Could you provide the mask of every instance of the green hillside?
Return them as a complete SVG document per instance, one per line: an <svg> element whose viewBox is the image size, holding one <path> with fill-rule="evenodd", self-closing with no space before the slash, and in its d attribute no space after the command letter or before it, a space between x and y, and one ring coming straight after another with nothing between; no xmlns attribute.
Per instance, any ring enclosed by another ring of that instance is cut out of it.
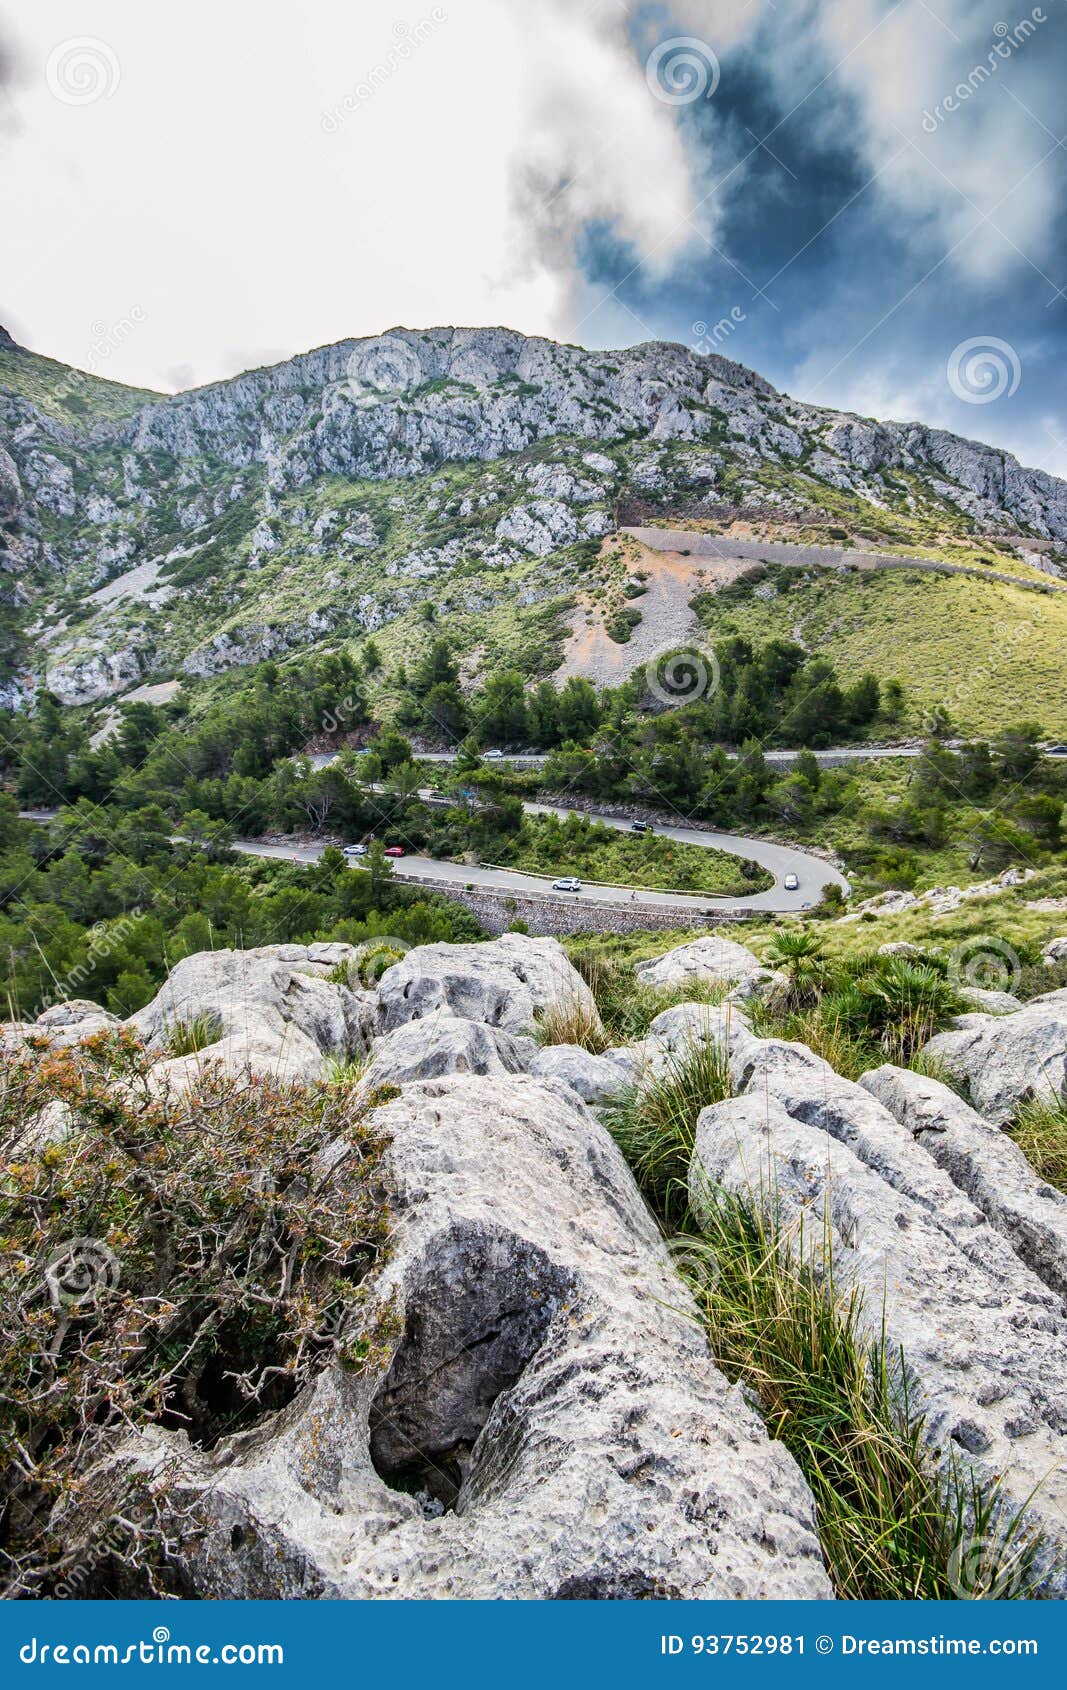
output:
<svg viewBox="0 0 1067 1690"><path fill-rule="evenodd" d="M871 671L881 680L898 679L906 688L912 725L918 725L925 712L944 708L963 732L990 733L1012 720L1037 719L1051 736L1067 735L1067 593L1039 594L996 581L895 571L845 574L769 567L764 580L747 579L701 600L698 609L709 634L717 638L733 630L760 641L772 637L798 639L810 650L826 656L843 676Z"/></svg>

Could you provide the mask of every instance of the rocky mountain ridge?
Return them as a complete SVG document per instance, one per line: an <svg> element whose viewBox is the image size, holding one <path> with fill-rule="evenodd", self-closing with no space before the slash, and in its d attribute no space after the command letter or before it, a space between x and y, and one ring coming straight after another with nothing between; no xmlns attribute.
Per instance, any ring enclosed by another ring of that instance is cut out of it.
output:
<svg viewBox="0 0 1067 1690"><path fill-rule="evenodd" d="M16 704L42 679L71 703L120 692L149 676L200 675L325 640L351 639L422 610L451 616L470 644L545 646L545 632L575 592L591 586L599 544L616 532L619 508L630 499L676 511L777 511L784 522L816 512L871 537L1026 536L1054 551L1067 543L1067 483L1021 465L1009 454L918 423L886 423L799 403L736 362L662 341L603 354L499 329L440 328L345 341L173 397L140 394L0 345L0 575L10 623L32 634L39 656L11 637L0 697Z"/></svg>

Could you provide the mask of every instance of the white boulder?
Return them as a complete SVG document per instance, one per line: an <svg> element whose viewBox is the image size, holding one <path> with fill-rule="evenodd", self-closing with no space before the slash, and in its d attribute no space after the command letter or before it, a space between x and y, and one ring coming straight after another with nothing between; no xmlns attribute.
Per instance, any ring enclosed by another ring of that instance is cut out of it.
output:
<svg viewBox="0 0 1067 1690"><path fill-rule="evenodd" d="M1067 993L1051 993L1030 1001L1019 1011L1004 1016L973 1015L960 1018L956 1026L934 1036L924 1048L924 1054L942 1063L955 1080L966 1082L971 1100L979 1113L997 1124L1010 1120L1027 1100L1053 1101L1067 1092Z"/></svg>
<svg viewBox="0 0 1067 1690"><path fill-rule="evenodd" d="M1013 1140L979 1115L947 1085L914 1072L888 1064L862 1075L860 1082L911 1134L917 1144L982 1211L1032 1271L1061 1296L1067 1296L1067 1196L1042 1180Z"/></svg>
<svg viewBox="0 0 1067 1690"><path fill-rule="evenodd" d="M530 1064L530 1073L538 1078L557 1080L568 1086L589 1105L605 1104L618 1096L631 1083L625 1065L575 1045L561 1044L543 1046Z"/></svg>
<svg viewBox="0 0 1067 1690"><path fill-rule="evenodd" d="M520 1072L527 1066L525 1054L518 1041L501 1029L447 1014L435 1014L424 1019L403 1024L375 1041L363 1080L368 1088L384 1084L402 1085L455 1073L500 1075Z"/></svg>
<svg viewBox="0 0 1067 1690"><path fill-rule="evenodd" d="M508 933L492 942L454 945L439 943L414 948L384 973L379 983L380 1025L386 1033L409 1021L443 1012L495 1026L516 1034L532 1034L538 1012L557 1004L574 1006L600 1025L593 995L557 940Z"/></svg>
<svg viewBox="0 0 1067 1690"><path fill-rule="evenodd" d="M636 975L642 985L657 987L672 987L695 981L734 986L748 977L765 973L758 959L745 947L735 941L711 934L674 948L660 956L637 964Z"/></svg>
<svg viewBox="0 0 1067 1690"><path fill-rule="evenodd" d="M205 1062L219 1062L232 1073L255 1072L289 1080L316 1080L324 1074L327 1057L342 1060L365 1055L369 1048L376 1013L375 998L323 977L330 965L318 946L287 946L284 961L276 948L198 953L179 962L156 997L125 1023L143 1039L150 1052L163 1060L174 1037L198 1022L209 1036L197 1051L157 1062L153 1072L159 1084L189 1084Z"/></svg>
<svg viewBox="0 0 1067 1690"><path fill-rule="evenodd" d="M390 1146L380 1172L393 1219L391 1255L369 1295L367 1320L388 1310L394 1329L384 1358L359 1372L331 1368L261 1428L205 1452L176 1431L153 1429L133 1435L115 1459L161 1477L173 1558L159 1545L163 1571L185 1595L202 1598L449 1599L826 1598L832 1594L815 1534L812 1498L793 1460L719 1371L656 1227L614 1143L569 1087L533 1078L456 1075L412 1086L377 1113Z"/></svg>

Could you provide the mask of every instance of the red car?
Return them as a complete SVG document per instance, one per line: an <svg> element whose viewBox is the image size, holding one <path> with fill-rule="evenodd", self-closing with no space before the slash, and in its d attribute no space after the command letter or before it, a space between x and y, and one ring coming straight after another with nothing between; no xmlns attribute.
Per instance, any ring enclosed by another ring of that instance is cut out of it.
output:
<svg viewBox="0 0 1067 1690"><path fill-rule="evenodd" d="M405 856L405 848L398 845L394 845L386 848L383 853L385 857L398 858Z"/></svg>

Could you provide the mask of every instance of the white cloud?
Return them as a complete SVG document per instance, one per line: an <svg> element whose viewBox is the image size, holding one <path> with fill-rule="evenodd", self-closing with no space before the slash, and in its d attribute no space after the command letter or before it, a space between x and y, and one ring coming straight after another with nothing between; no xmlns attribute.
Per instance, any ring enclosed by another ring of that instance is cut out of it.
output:
<svg viewBox="0 0 1067 1690"><path fill-rule="evenodd" d="M855 141L879 176L878 191L905 212L916 242L938 241L951 269L979 282L997 278L1029 262L1040 266L1047 256L1058 195L1055 171L1039 163L1056 141L1041 127L1042 90L1029 85L1047 71L1042 33L1060 0L1013 12L968 0L938 0L934 8L918 0L901 0L888 8L879 0L825 0L815 13L820 42L836 84L854 97L861 127Z"/></svg>
<svg viewBox="0 0 1067 1690"><path fill-rule="evenodd" d="M575 241L589 219L604 219L660 274L693 241L694 171L675 111L649 94L640 57L626 40L626 12L614 3L502 0L414 0L400 19L335 0L266 0L254 8L188 0L179 27L133 0L56 0L18 18L15 30L25 83L15 91L20 129L0 155L0 185L8 228L18 232L5 266L5 305L35 348L80 365L89 362L121 379L167 387L177 374L202 382L271 355L399 324L504 321L528 332L563 333L574 319ZM60 42L88 37L101 43L120 74L97 100L68 104L48 88L47 64ZM111 331L136 308L140 320L131 334Z"/></svg>
<svg viewBox="0 0 1067 1690"><path fill-rule="evenodd" d="M722 58L746 33L761 28L759 70L793 119L854 148L867 171L882 173L869 195L932 262L955 246L946 266L978 283L1030 261L1044 267L1056 201L1053 165L1030 170L1046 144L1039 127L997 84L998 77L1040 114L1041 32L1017 48L1009 65L927 135L921 121L994 44L995 0L936 0L936 10L918 0L828 0L790 10L753 0L676 0L670 7L602 0L409 0L403 13L341 0L264 0L257 6L186 0L180 26L142 0L52 0L11 20L20 73L10 96L15 121L0 138L0 187L9 239L0 311L38 349L83 366L104 341L95 366L123 379L161 386L206 380L320 343L401 324L505 322L523 330L605 343L646 338L662 318L631 282L628 306L581 276L574 249L591 222L603 222L630 246L649 294L704 262L723 198L708 189L739 161L716 125L716 101L678 108L655 98L644 79L647 52L673 34L693 36ZM45 67L58 43L87 36L103 42L121 71L109 98L66 104L49 91ZM742 164L726 192L744 192ZM115 332L137 310L132 331Z"/></svg>

